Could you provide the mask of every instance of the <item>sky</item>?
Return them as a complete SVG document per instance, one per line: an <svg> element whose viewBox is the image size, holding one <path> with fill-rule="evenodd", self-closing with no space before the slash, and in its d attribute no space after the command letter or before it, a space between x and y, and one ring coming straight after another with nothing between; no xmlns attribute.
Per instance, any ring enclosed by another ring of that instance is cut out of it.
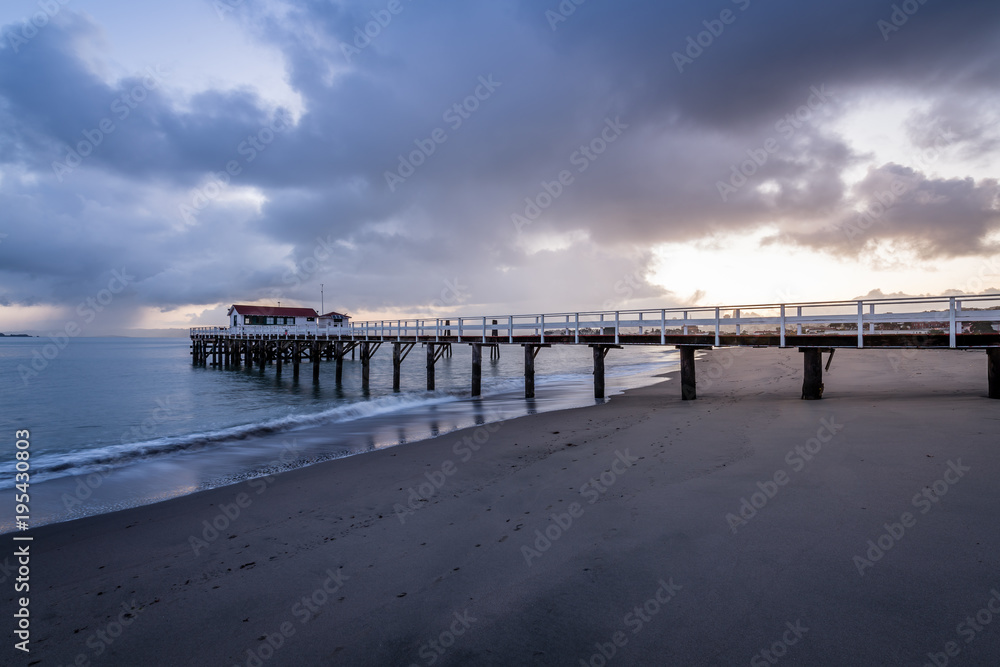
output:
<svg viewBox="0 0 1000 667"><path fill-rule="evenodd" d="M0 331L53 332L74 323L85 336L220 324L230 303L302 305L376 319L831 300L883 295L966 294L1000 290L1000 2L939 0L809 2L786 0L641 1L221 0L5 0L0 12Z"/></svg>

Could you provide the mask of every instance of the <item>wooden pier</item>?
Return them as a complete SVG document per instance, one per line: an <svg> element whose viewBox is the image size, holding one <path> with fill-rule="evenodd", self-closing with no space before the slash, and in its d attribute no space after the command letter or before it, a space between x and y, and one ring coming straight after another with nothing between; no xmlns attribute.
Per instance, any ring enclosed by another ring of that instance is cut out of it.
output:
<svg viewBox="0 0 1000 667"><path fill-rule="evenodd" d="M499 358L501 346L522 346L524 355L525 397L534 398L535 361L542 349L557 345L589 346L593 349L595 398L605 397L604 359L611 351L633 346L674 347L680 351L682 400L696 400L695 351L726 347L763 347L798 348L803 354L803 400L821 399L823 392L823 352L829 353L828 368L836 349L983 349L987 354L988 397L1000 399L1000 295L966 297L931 297L685 308L424 319L351 323L347 326L322 328L318 325L279 328L258 325L191 328L193 364L227 368L274 366L278 374L290 363L294 377L299 377L301 363L309 361L314 381L319 381L320 360L336 362L336 382L341 384L344 357L358 353L362 366L362 386L368 389L370 361L383 345L392 345L393 390L399 392L402 364L417 344L426 347L426 389L435 390L435 364L456 345L469 345L472 350L471 395L481 396L482 348L489 347L492 360Z"/></svg>

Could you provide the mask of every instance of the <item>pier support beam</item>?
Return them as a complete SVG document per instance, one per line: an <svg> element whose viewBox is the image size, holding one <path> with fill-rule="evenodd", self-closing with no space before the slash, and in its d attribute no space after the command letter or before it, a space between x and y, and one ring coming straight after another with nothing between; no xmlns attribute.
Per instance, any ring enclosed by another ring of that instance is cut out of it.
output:
<svg viewBox="0 0 1000 667"><path fill-rule="evenodd" d="M622 349L621 346L611 345L589 345L593 349L594 363L594 393L595 399L604 399L606 394L605 387L605 359L608 353L612 349Z"/></svg>
<svg viewBox="0 0 1000 667"><path fill-rule="evenodd" d="M382 342L369 343L371 342L361 342L362 377L362 388L367 390L369 386L370 368L370 362L372 358L381 346Z"/></svg>
<svg viewBox="0 0 1000 667"><path fill-rule="evenodd" d="M286 345L281 342L277 342L276 345L275 363L276 365L276 374L280 375L282 371L283 359L285 351Z"/></svg>
<svg viewBox="0 0 1000 667"><path fill-rule="evenodd" d="M801 398L804 400L818 400L822 398L824 388L823 379L822 348L800 348L799 350L804 356L804 374L802 394Z"/></svg>
<svg viewBox="0 0 1000 667"><path fill-rule="evenodd" d="M681 386L682 400L697 400L696 381L695 348L685 346L680 348L681 368Z"/></svg>
<svg viewBox="0 0 1000 667"><path fill-rule="evenodd" d="M320 348L319 343L315 342L310 347L310 354L312 365L313 382L319 382L320 352Z"/></svg>
<svg viewBox="0 0 1000 667"><path fill-rule="evenodd" d="M360 344L356 342L345 343L341 341L337 341L334 345L334 357L336 368L335 378L338 385L342 383L343 371L343 362L348 352L352 353L352 359L355 349Z"/></svg>
<svg viewBox="0 0 1000 667"><path fill-rule="evenodd" d="M993 399L1000 399L1000 348L987 348L988 362L989 397Z"/></svg>
<svg viewBox="0 0 1000 667"><path fill-rule="evenodd" d="M482 373L482 343L475 343L471 345L472 349L472 379L471 396L476 397L481 396Z"/></svg>
<svg viewBox="0 0 1000 667"><path fill-rule="evenodd" d="M344 351L344 343L339 341L334 344L335 377L335 380L338 385L342 383Z"/></svg>
<svg viewBox="0 0 1000 667"><path fill-rule="evenodd" d="M301 348L298 341L291 342L291 347L293 371L293 378L297 380L299 376L301 357Z"/></svg>
<svg viewBox="0 0 1000 667"><path fill-rule="evenodd" d="M450 347L448 343L442 344L429 342L425 343L426 349L427 391L435 391L435 366L436 362L445 352Z"/></svg>
<svg viewBox="0 0 1000 667"><path fill-rule="evenodd" d="M551 346L548 344L524 344L524 366L525 388L525 398L535 398L534 368L534 360L541 348Z"/></svg>
<svg viewBox="0 0 1000 667"><path fill-rule="evenodd" d="M415 343L401 343L397 342L393 344L393 392L400 393L401 375L401 364L409 353L414 348Z"/></svg>
<svg viewBox="0 0 1000 667"><path fill-rule="evenodd" d="M702 349L711 349L711 347L703 346L686 346L676 346L680 352L681 370L681 388L682 400L697 400L696 381L695 351Z"/></svg>
<svg viewBox="0 0 1000 667"><path fill-rule="evenodd" d="M362 389L366 390L369 388L370 372L370 362L371 356L370 347L370 343L366 342L362 342L360 352L361 352L362 370Z"/></svg>

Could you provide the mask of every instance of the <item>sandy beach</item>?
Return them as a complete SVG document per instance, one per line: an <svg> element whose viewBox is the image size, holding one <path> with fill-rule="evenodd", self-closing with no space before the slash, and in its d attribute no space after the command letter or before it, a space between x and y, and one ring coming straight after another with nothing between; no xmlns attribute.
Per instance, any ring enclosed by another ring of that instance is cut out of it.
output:
<svg viewBox="0 0 1000 667"><path fill-rule="evenodd" d="M51 665L725 665L983 665L1000 663L1000 401L986 399L986 356L984 352L838 350L821 401L801 401L802 357L796 350L715 350L698 359L699 400L682 402L676 376L593 407L536 415L326 463L144 507L37 529L32 543L31 654L10 650L10 664Z"/></svg>

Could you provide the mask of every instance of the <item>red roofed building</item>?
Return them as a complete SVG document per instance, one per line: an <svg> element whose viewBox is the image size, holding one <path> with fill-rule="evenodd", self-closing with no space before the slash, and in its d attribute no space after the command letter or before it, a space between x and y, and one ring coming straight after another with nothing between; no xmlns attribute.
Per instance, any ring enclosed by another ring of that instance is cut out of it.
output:
<svg viewBox="0 0 1000 667"><path fill-rule="evenodd" d="M285 307L235 304L229 308L228 315L229 327L243 333L262 333L321 334L331 328L349 327L350 317L344 314L333 312L320 316L313 308Z"/></svg>
<svg viewBox="0 0 1000 667"><path fill-rule="evenodd" d="M280 307L245 305L232 305L228 312L229 322L233 327L246 326L272 326L276 328L300 326L315 322L319 316L315 309L307 308Z"/></svg>

